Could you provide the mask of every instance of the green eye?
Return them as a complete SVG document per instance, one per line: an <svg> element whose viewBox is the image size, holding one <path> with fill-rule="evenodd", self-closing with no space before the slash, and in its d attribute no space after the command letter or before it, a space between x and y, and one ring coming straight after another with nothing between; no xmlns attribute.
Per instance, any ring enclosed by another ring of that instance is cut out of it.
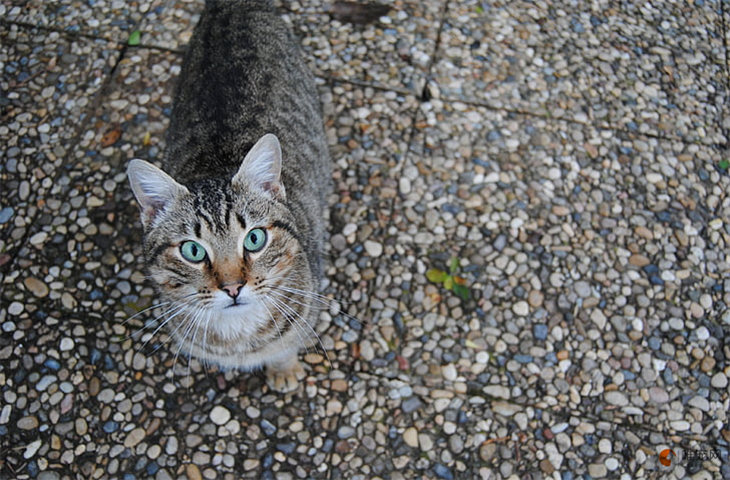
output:
<svg viewBox="0 0 730 480"><path fill-rule="evenodd" d="M244 240L244 247L247 251L252 252L256 252L260 250L264 247L267 238L265 230L260 228L255 228L248 232Z"/></svg>
<svg viewBox="0 0 730 480"><path fill-rule="evenodd" d="M187 260L191 262L196 263L203 261L206 257L206 252L204 248L198 242L192 241L187 241L182 243L180 247L181 255Z"/></svg>

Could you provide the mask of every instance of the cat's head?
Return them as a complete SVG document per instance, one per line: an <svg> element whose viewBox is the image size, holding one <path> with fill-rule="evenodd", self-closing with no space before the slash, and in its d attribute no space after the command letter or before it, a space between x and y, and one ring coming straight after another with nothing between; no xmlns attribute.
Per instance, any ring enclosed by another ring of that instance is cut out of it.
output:
<svg viewBox="0 0 730 480"><path fill-rule="evenodd" d="M184 186L155 166L142 160L131 160L128 169L129 182L140 207L145 238L144 245L146 266L151 277L158 286L166 313L162 318L174 338L193 355L232 365L238 362L233 358L226 362L227 355L243 354L295 333L300 336L307 329L306 322L310 303L306 292L312 292L312 276L291 212L286 205L286 193L280 178L282 158L279 142L274 135L269 134L262 137L248 153L233 178L200 181Z"/></svg>

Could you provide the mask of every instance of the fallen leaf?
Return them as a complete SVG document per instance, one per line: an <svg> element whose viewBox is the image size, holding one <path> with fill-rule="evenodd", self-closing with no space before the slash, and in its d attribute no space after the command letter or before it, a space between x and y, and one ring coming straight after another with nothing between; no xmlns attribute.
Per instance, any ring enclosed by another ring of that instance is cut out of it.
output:
<svg viewBox="0 0 730 480"><path fill-rule="evenodd" d="M587 142L585 143L584 144L584 148L591 158L595 159L599 154L598 149L593 145Z"/></svg>
<svg viewBox="0 0 730 480"><path fill-rule="evenodd" d="M101 146L105 148L112 145L118 141L121 137L122 132L120 128L115 128L115 129L107 131L103 136L101 140Z"/></svg>
<svg viewBox="0 0 730 480"><path fill-rule="evenodd" d="M426 276L428 280L434 283L442 283L448 276L446 272L436 269L431 269L426 272Z"/></svg>
<svg viewBox="0 0 730 480"><path fill-rule="evenodd" d="M151 135L149 131L145 133L143 140L143 144L144 146L148 146L150 143L151 139Z"/></svg>
<svg viewBox="0 0 730 480"><path fill-rule="evenodd" d="M451 274L453 275L458 269L460 265L460 260L456 257L452 257L450 261L449 269Z"/></svg>
<svg viewBox="0 0 730 480"><path fill-rule="evenodd" d="M494 443L500 443L508 441L511 438L508 436L504 436L502 437L492 438L488 439L483 442L482 441L482 445L486 445Z"/></svg>
<svg viewBox="0 0 730 480"><path fill-rule="evenodd" d="M463 300L465 301L469 299L470 295L470 290L466 287L462 285L456 284L453 287L453 291Z"/></svg>
<svg viewBox="0 0 730 480"><path fill-rule="evenodd" d="M136 46L140 44L141 34L142 33L138 30L134 30L136 31L132 32L128 40L128 45L131 46Z"/></svg>

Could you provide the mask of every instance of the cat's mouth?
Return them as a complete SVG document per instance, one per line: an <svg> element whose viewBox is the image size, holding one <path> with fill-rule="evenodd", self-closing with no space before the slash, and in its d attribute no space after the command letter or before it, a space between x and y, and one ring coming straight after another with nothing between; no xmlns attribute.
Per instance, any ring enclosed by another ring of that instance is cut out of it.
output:
<svg viewBox="0 0 730 480"><path fill-rule="evenodd" d="M225 307L223 308L226 309L230 309L238 307L244 307L248 305L248 302L235 301Z"/></svg>

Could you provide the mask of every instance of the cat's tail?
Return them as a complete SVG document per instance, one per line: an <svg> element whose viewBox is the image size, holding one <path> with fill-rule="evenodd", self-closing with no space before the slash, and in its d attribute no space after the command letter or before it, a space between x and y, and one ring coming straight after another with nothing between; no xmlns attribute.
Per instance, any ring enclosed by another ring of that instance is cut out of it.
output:
<svg viewBox="0 0 730 480"><path fill-rule="evenodd" d="M274 0L206 0L206 8L211 9L215 9L223 6L247 9L248 10L275 10Z"/></svg>

